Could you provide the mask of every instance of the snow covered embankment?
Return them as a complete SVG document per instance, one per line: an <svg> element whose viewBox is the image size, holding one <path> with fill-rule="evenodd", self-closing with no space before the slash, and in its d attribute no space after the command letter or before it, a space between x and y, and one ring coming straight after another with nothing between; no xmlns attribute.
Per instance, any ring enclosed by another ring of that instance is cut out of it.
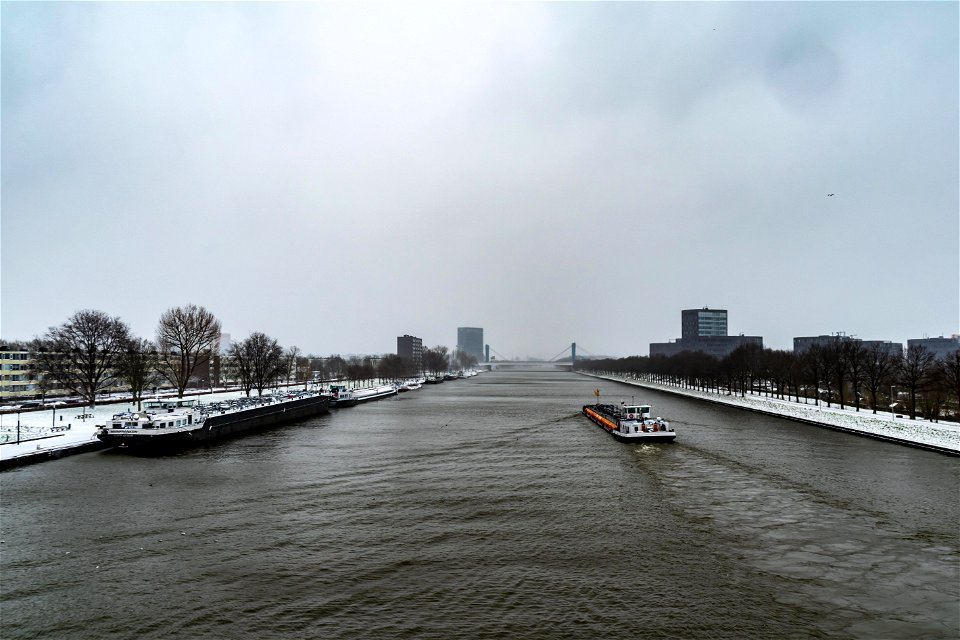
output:
<svg viewBox="0 0 960 640"><path fill-rule="evenodd" d="M867 413L822 406L808 405L778 399L755 396L724 395L629 378L595 374L594 377L732 406L864 435L937 450L954 455L960 455L960 425L953 423L932 423L893 417L889 415Z"/></svg>

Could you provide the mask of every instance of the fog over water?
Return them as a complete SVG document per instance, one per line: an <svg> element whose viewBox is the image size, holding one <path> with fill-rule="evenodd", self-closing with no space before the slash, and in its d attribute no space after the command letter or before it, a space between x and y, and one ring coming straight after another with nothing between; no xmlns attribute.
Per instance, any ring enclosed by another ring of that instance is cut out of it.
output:
<svg viewBox="0 0 960 640"><path fill-rule="evenodd" d="M389 352L404 332L453 347L458 326L484 326L486 341L505 357L551 357L575 340L592 354L639 355L680 333L680 310L707 305L730 310L730 332L764 336L766 346L788 349L794 336L844 331L868 339L905 340L957 332L958 296L958 5L954 3L681 3L357 4L297 3L3 3L2 8L2 337L28 339L87 307L122 317L139 334L150 338L164 309L191 302L207 306L235 338L259 330L311 353Z"/></svg>

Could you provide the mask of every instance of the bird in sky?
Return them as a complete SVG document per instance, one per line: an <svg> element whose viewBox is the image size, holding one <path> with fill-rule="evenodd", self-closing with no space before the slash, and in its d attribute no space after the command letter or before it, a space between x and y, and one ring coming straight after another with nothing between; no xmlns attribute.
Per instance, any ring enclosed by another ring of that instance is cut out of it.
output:
<svg viewBox="0 0 960 640"><path fill-rule="evenodd" d="M827 197L831 197L835 195L834 193L829 193L828 192Z"/></svg>

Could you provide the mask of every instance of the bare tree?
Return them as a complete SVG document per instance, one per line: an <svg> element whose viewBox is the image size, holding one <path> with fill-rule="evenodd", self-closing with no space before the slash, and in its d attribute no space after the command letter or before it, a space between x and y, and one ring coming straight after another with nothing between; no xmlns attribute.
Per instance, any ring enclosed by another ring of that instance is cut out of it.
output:
<svg viewBox="0 0 960 640"><path fill-rule="evenodd" d="M804 370L804 361L803 356L791 352L789 372L789 378L794 390L794 394L798 403L800 402L800 388L803 382ZM804 395L806 400L806 392Z"/></svg>
<svg viewBox="0 0 960 640"><path fill-rule="evenodd" d="M814 345L809 351L815 351L817 356L821 373L821 380L826 388L827 398L827 406L831 408L832 396L832 383L838 364L837 357L837 351L829 346L824 346Z"/></svg>
<svg viewBox="0 0 960 640"><path fill-rule="evenodd" d="M228 359L232 370L241 388L245 393L248 398L251 394L253 383L251 361L248 355L248 350L245 341L238 342L233 341L228 350Z"/></svg>
<svg viewBox="0 0 960 640"><path fill-rule="evenodd" d="M875 343L865 350L863 361L863 383L871 395L871 402L874 414L877 414L878 393L889 381L895 369L897 362L892 356L887 346L880 343ZM892 397L891 404L895 401Z"/></svg>
<svg viewBox="0 0 960 640"><path fill-rule="evenodd" d="M251 370L253 385L258 391L258 395L262 395L263 391L283 373L284 367L283 349L276 340L260 332L254 332L245 342L247 346L248 356L251 362Z"/></svg>
<svg viewBox="0 0 960 640"><path fill-rule="evenodd" d="M800 356L809 383L811 383L814 391L815 405L819 407L820 398L819 386L824 377L823 359L821 355L821 346L814 344ZM808 397L807 392L804 397Z"/></svg>
<svg viewBox="0 0 960 640"><path fill-rule="evenodd" d="M845 409L845 385L849 364L848 360L850 339L846 337L837 335L827 349L832 353L830 358L832 369L837 386L840 409Z"/></svg>
<svg viewBox="0 0 960 640"><path fill-rule="evenodd" d="M908 348L904 357L899 364L898 371L898 377L899 383L906 387L910 395L909 411L911 420L916 420L917 393L921 391L926 383L935 363L935 358L934 354L921 345L914 345Z"/></svg>
<svg viewBox="0 0 960 640"><path fill-rule="evenodd" d="M230 355L235 362L241 381L241 385L249 397L251 389L256 389L259 395L279 377L284 373L286 364L283 350L276 340L260 332L254 332L248 338L231 346Z"/></svg>
<svg viewBox="0 0 960 640"><path fill-rule="evenodd" d="M362 359L358 356L350 356L345 365L345 370L347 378L352 381L359 383L363 374Z"/></svg>
<svg viewBox="0 0 960 640"><path fill-rule="evenodd" d="M351 356L345 365L345 371L348 379L360 383L373 380L377 374L377 370L370 356Z"/></svg>
<svg viewBox="0 0 960 640"><path fill-rule="evenodd" d="M469 369L477 364L477 358L463 350L457 350L453 356L453 362L455 367L460 370Z"/></svg>
<svg viewBox="0 0 960 640"><path fill-rule="evenodd" d="M157 352L153 344L148 340L136 338L132 338L121 358L118 370L119 375L128 382L133 399L137 402L138 411L140 409L143 392L148 388L156 385L157 377Z"/></svg>
<svg viewBox="0 0 960 640"><path fill-rule="evenodd" d="M294 376L295 383L303 382L305 392L308 388L308 386L311 379L311 358L308 356L300 356L295 359L294 368L295 369Z"/></svg>
<svg viewBox="0 0 960 640"><path fill-rule="evenodd" d="M844 353L849 381L852 389L856 412L860 412L860 390L864 381L864 361L866 357L866 351L861 341L855 340L844 341Z"/></svg>
<svg viewBox="0 0 960 640"><path fill-rule="evenodd" d="M341 379L346 375L347 363L339 354L333 354L327 358L327 371L331 379L337 380Z"/></svg>
<svg viewBox="0 0 960 640"><path fill-rule="evenodd" d="M324 359L319 357L309 357L309 374L311 378L320 382L321 384L326 377L328 368Z"/></svg>
<svg viewBox="0 0 960 640"><path fill-rule="evenodd" d="M372 357L366 356L362 359L361 368L361 373L362 379L371 381L377 376L377 368Z"/></svg>
<svg viewBox="0 0 960 640"><path fill-rule="evenodd" d="M448 370L448 348L445 346L437 346L424 350L422 357L423 366L425 370L434 374L440 374Z"/></svg>
<svg viewBox="0 0 960 640"><path fill-rule="evenodd" d="M406 365L402 357L396 354L386 354L379 360L378 371L378 375L381 379L392 380L396 380L403 377Z"/></svg>
<svg viewBox="0 0 960 640"><path fill-rule="evenodd" d="M192 304L169 309L161 315L157 331L157 345L159 352L159 372L177 388L178 396L182 397L187 386L197 367L204 362L209 362L213 351L218 348L221 331L221 324L214 315L203 307Z"/></svg>
<svg viewBox="0 0 960 640"><path fill-rule="evenodd" d="M44 379L52 379L65 389L81 397L91 406L95 406L97 393L110 385L115 381L122 357L130 340L130 329L118 318L96 310L83 310L74 314L62 326L50 328L45 335L31 342L37 369L42 372Z"/></svg>
<svg viewBox="0 0 960 640"><path fill-rule="evenodd" d="M957 349L948 355L938 363L945 386L952 397L951 400L956 403L956 409L960 411L960 349Z"/></svg>
<svg viewBox="0 0 960 640"><path fill-rule="evenodd" d="M297 375L298 373L298 362L301 352L298 346L289 346L283 354L284 362L284 371L286 383L289 386L291 379L295 382L299 380Z"/></svg>
<svg viewBox="0 0 960 640"><path fill-rule="evenodd" d="M946 398L948 394L948 389L940 362L935 360L927 375L922 394L920 396L920 402L924 417L931 422L937 422L942 414Z"/></svg>
<svg viewBox="0 0 960 640"><path fill-rule="evenodd" d="M738 383L741 396L745 395L748 384L755 377L759 359L762 349L756 345L750 344L745 344L738 347L723 359L724 366L728 368L731 373L732 378Z"/></svg>
<svg viewBox="0 0 960 640"><path fill-rule="evenodd" d="M784 398L784 392L786 392L786 400L790 399L789 389L791 380L791 369L794 359L792 352L777 350L765 350L766 355L769 365L770 375L775 385L777 397Z"/></svg>

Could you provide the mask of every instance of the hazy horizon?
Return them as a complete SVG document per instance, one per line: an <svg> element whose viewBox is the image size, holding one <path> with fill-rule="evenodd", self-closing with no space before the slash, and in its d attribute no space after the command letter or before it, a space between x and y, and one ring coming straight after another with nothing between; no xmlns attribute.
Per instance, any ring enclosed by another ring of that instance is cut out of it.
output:
<svg viewBox="0 0 960 640"><path fill-rule="evenodd" d="M729 310L729 334L761 335L767 348L791 349L793 337L845 332L867 340L905 341L960 331L960 44L958 3L592 3L440 4L217 3L2 3L2 178L0 338L31 339L82 309L98 309L127 322L136 334L151 339L162 311L191 302L208 308L235 340L258 330L311 354L391 353L400 334L418 335L426 345L456 346L457 326L483 327L484 341L503 357L552 357L574 342L587 353L617 356L648 354L650 344L680 337L680 310L707 306Z"/></svg>

